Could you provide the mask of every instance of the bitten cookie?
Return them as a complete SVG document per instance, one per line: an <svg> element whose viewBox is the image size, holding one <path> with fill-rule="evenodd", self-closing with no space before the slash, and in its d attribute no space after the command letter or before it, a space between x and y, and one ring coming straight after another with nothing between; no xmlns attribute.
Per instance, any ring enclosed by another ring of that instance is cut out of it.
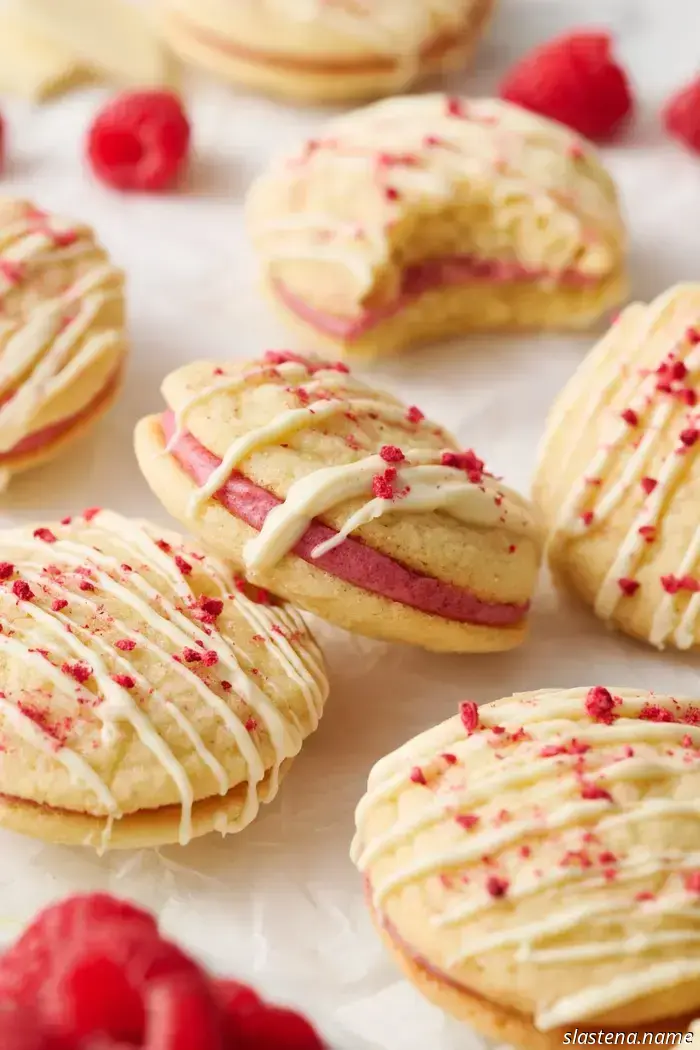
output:
<svg viewBox="0 0 700 1050"><path fill-rule="evenodd" d="M495 3L491 0L285 0L164 0L164 27L167 39L180 57L226 80L288 100L311 101L337 101L377 97L406 89L410 84L426 76L464 68L472 57Z"/></svg>
<svg viewBox="0 0 700 1050"><path fill-rule="evenodd" d="M527 502L489 473L473 451L459 451L455 440L414 406L407 407L386 393L369 388L351 375L345 365L290 353L268 352L259 363L191 364L166 377L163 387L166 411L142 420L136 430L136 451L144 476L168 510L215 551L244 569L249 579L336 624L368 636L412 643L436 650L477 651L508 649L523 641L540 555L540 532Z"/></svg>
<svg viewBox="0 0 700 1050"><path fill-rule="evenodd" d="M256 817L261 803L274 799L281 776L321 718L327 687L322 657L299 615L291 607L266 604L236 587L229 569L178 537L148 524L95 509L57 524L2 531L0 544L0 826L53 842L108 848L128 848L181 842L214 830L224 834L241 830Z"/></svg>
<svg viewBox="0 0 700 1050"><path fill-rule="evenodd" d="M435 1004L498 1041L533 1050L561 1048L566 1031L682 1031L700 1008L700 802L700 707L693 702L641 691L596 687L589 689L548 689L518 694L478 708L472 701L461 704L460 715L421 735L376 765L358 810L353 857L364 877L373 918L390 952L409 979Z"/></svg>
<svg viewBox="0 0 700 1050"><path fill-rule="evenodd" d="M627 308L578 370L555 402L548 423L533 491L550 529L549 555L554 574L592 606L599 617L626 632L660 647L688 648L700 644L700 457L700 414L697 403L700 386L700 284L675 287L649 305L637 303Z"/></svg>
<svg viewBox="0 0 700 1050"><path fill-rule="evenodd" d="M118 393L126 351L123 273L113 266L88 227L51 216L28 202L0 198L0 474L5 482L14 474L50 459L103 415Z"/></svg>
<svg viewBox="0 0 700 1050"><path fill-rule="evenodd" d="M626 294L624 267L625 235L614 185L589 144L568 129L502 101L465 99L436 94L386 100L330 122L324 133L265 174L253 185L247 205L249 229L261 261L264 284L283 315L317 343L357 355L388 354L410 345L479 330L585 328Z"/></svg>

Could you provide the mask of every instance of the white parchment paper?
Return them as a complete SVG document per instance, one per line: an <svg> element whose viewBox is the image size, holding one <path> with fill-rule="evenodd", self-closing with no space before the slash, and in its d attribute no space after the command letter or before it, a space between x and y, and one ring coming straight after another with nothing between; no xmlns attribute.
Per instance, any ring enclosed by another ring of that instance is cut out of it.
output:
<svg viewBox="0 0 700 1050"><path fill-rule="evenodd" d="M419 731L451 715L463 697L486 701L525 688L599 683L647 687L700 694L699 662L691 656L658 654L608 632L585 611L555 594L543 578L533 614L531 641L519 652L483 657L442 657L371 642L318 624L332 673L332 693L325 718L287 779L279 799L242 835L225 841L213 836L187 847L109 856L101 860L81 850L53 848L0 832L0 943L7 942L40 904L72 891L102 888L137 900L160 911L165 927L217 970L251 980L272 997L298 1004L318 1022L335 1050L459 1050L482 1045L469 1030L447 1021L399 978L384 956L365 914L360 881L347 856L356 805L372 762ZM0 525L52 518L89 505L111 506L120 512L168 520L141 478L131 452L131 433L138 417L159 407L159 383L165 372L196 357L253 357L264 349L290 343L255 291L254 267L243 229L241 207L246 188L268 158L316 131L328 114L245 97L215 85L196 84L191 96L198 154L188 186L179 194L153 198L121 196L97 185L82 168L83 130L104 92L88 91L37 109L7 100L9 158L0 193L30 195L42 206L93 222L115 258L128 271L133 352L125 394L103 424L62 460L21 479L0 500ZM656 115L662 100L700 67L700 4L693 0L504 0L475 74L457 80L454 87L488 95L517 53L568 26L599 24L613 27L638 87L640 110L634 132L605 154L621 188L632 232L634 297L649 298L679 279L700 279L700 161L664 139ZM377 383L386 384L445 424L512 484L526 491L547 406L589 348L590 336L472 339L408 355L374 369Z"/></svg>

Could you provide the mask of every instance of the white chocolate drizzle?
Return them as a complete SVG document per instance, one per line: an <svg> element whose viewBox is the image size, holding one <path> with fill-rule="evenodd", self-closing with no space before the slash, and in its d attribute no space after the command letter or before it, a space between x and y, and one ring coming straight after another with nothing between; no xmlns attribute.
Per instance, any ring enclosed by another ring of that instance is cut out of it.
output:
<svg viewBox="0 0 700 1050"><path fill-rule="evenodd" d="M534 1022L542 1030L583 1021L637 999L640 987L649 995L700 975L700 957L687 957L700 942L700 889L683 881L700 873L700 802L683 780L700 772L700 709L687 700L611 689L616 702L612 724L593 722L586 705L587 691L548 689L480 707L478 728L469 735L458 717L421 736L378 763L370 774L368 790L357 809L352 859L369 880L375 909L381 914L412 883L426 888L438 878L448 880L449 891L431 899L432 926L459 931L459 947L445 963L456 981L461 963L496 950L509 949L516 963L581 967L581 990L553 1000L544 992ZM598 959L641 956L639 968L612 981L595 982ZM649 822L689 821L679 846L660 843ZM541 918L519 920L516 907L544 895ZM508 876L503 895L488 892L487 877L492 870ZM408 811L399 802L406 792L424 793ZM582 783L601 789L601 797L581 795ZM498 803L505 799L509 808L505 822L499 822ZM456 831L459 814L468 814L474 823ZM624 852L606 853L607 845L628 842ZM668 712L672 721L656 720L656 709ZM380 810L382 832L370 831ZM661 926L662 915L683 925ZM638 893L633 910L628 902Z"/></svg>
<svg viewBox="0 0 700 1050"><path fill-rule="evenodd" d="M185 844L192 836L192 812L198 798L179 752L187 750L180 741L177 755L161 729L170 719L224 796L236 786L221 759L221 744L214 752L182 705L182 697L192 696L222 724L245 765L246 797L239 819L226 825L228 831L239 830L257 816L260 784L267 778L266 799L275 797L281 764L298 753L305 735L317 726L327 691L323 661L300 616L292 608L265 606L232 589L225 565L162 541L153 526L101 511L76 527L51 525L49 543L25 528L3 532L3 553L9 552L14 573L0 584L0 657L4 653L9 666L18 661L32 665L32 676L45 680L63 697L86 706L102 724L101 745L109 748L120 738L120 725L129 725L175 785L181 802L180 843ZM54 756L91 795L109 818L100 844L105 848L115 821L124 816L106 782L79 751L56 739L8 693L1 696L0 712L24 739ZM307 717L301 719L288 710L287 697L278 702L267 695L247 652L239 653L227 621L227 609L239 613L250 625L256 638L306 699ZM220 621L199 622L186 608L197 608L197 594L187 581L192 572L204 575L223 607ZM188 692L152 688L150 671L139 669L145 656L150 666L181 680ZM200 658L210 653L206 680L187 665L189 651ZM275 757L269 766L261 749L267 736ZM29 600L13 589L16 580L32 589ZM191 558L191 567L185 575L176 561ZM237 710L242 703L250 712L251 726ZM127 638L132 648L119 648L114 642ZM72 670L77 664L85 669L77 680Z"/></svg>

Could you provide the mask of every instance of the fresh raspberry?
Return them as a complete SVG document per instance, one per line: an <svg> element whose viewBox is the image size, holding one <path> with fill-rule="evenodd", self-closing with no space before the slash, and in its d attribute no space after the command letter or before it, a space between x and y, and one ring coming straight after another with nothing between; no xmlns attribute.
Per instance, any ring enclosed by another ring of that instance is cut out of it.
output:
<svg viewBox="0 0 700 1050"><path fill-rule="evenodd" d="M50 1045L46 1040L40 1023L31 1012L16 1004L2 1003L0 1007L0 1046L5 1050L50 1050Z"/></svg>
<svg viewBox="0 0 700 1050"><path fill-rule="evenodd" d="M153 90L122 93L110 101L98 112L89 129L87 143L87 156L94 173L100 180L117 189L128 191L162 191L172 186L184 168L188 157L190 140L190 123L180 100L174 93Z"/></svg>
<svg viewBox="0 0 700 1050"><path fill-rule="evenodd" d="M700 153L700 78L697 78L671 97L662 111L662 119L666 130L670 136L680 141L692 151Z"/></svg>
<svg viewBox="0 0 700 1050"><path fill-rule="evenodd" d="M612 43L608 33L592 31L566 34L537 47L518 62L501 84L500 93L502 98L568 126L591 140L598 141L612 138L630 114L634 105L630 87L625 73L612 56Z"/></svg>
<svg viewBox="0 0 700 1050"><path fill-rule="evenodd" d="M145 1050L225 1050L224 1034L220 1012L212 991L204 981L178 977L154 985L148 996L148 1017L146 1029Z"/></svg>
<svg viewBox="0 0 700 1050"><path fill-rule="evenodd" d="M310 1023L298 1014L288 1009L273 1007L264 1005L261 1009L249 1012L238 1019L240 1035L240 1050L324 1050L324 1045Z"/></svg>

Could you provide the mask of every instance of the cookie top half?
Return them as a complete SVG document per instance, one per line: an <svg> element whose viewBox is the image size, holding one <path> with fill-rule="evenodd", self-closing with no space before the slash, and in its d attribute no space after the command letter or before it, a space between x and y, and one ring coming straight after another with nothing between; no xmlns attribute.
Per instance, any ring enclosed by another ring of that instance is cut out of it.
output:
<svg viewBox="0 0 700 1050"><path fill-rule="evenodd" d="M358 807L354 858L366 880L375 918L402 953L419 962L435 979L531 1019L540 1032L583 1026L614 1028L697 1014L700 1004L700 803L700 705L695 701L633 690L599 686L588 689L547 689L518 694L483 706L463 702L460 715L421 735L380 762L370 775L367 793Z"/></svg>
<svg viewBox="0 0 700 1050"><path fill-rule="evenodd" d="M520 267L528 272L596 284L620 269L626 239L614 185L590 144L568 129L503 101L431 94L385 100L331 121L320 135L265 173L252 188L248 204L249 227L268 279L313 308L343 315L393 302L406 282L406 270L428 259L460 256Z"/></svg>
<svg viewBox="0 0 700 1050"><path fill-rule="evenodd" d="M655 645L689 648L700 643L700 532L697 510L700 500L700 283L674 287L649 304L636 303L625 310L571 379L553 406L542 445L534 492L550 530L550 556L555 570L606 620Z"/></svg>
<svg viewBox="0 0 700 1050"><path fill-rule="evenodd" d="M106 511L90 510L64 522L3 531L0 538L0 795L62 815L80 814L115 822L141 812L175 808L181 843L192 835L192 812L198 803L245 785L245 801L238 826L251 822L258 809L258 787L266 776L275 780L283 763L297 754L305 737L316 728L328 690L321 655L299 615L289 607L257 601L237 589L230 570L175 534Z"/></svg>
<svg viewBox="0 0 700 1050"><path fill-rule="evenodd" d="M0 202L0 465L11 469L16 460L59 438L115 388L126 351L123 274L112 263L88 226L52 216L25 201L3 198Z"/></svg>

